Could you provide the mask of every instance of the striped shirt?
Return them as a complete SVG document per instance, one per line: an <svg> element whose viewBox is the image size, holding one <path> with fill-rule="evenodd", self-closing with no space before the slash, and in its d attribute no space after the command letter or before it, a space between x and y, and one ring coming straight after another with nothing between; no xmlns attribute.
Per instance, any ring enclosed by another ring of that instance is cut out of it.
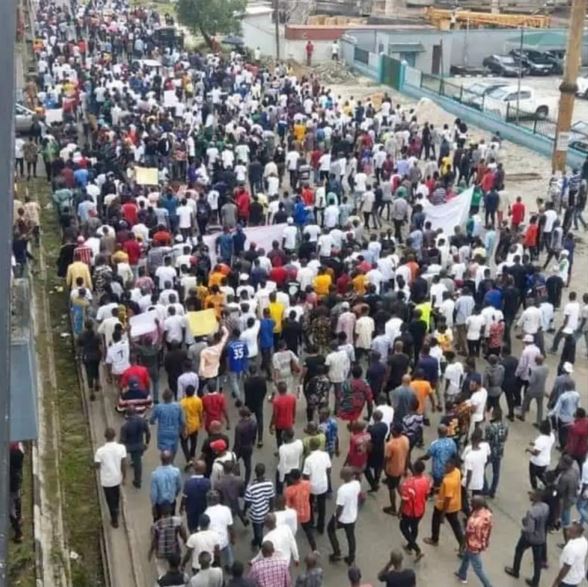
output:
<svg viewBox="0 0 588 587"><path fill-rule="evenodd" d="M249 508L249 517L252 523L263 523L267 514L270 512L270 502L275 497L275 493L273 483L267 480L254 480L247 488L245 493L244 500Z"/></svg>

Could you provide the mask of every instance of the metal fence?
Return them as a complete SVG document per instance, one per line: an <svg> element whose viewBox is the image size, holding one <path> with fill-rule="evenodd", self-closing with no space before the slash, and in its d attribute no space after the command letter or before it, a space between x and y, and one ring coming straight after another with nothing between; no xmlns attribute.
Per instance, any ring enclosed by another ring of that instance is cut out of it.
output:
<svg viewBox="0 0 588 587"><path fill-rule="evenodd" d="M477 92L464 85L448 81L438 76L422 73L420 84L421 88L458 102L466 106L493 116L542 136L553 139L556 133L556 113L539 106L536 110L530 110L520 106L515 102L499 102L488 97L482 92Z"/></svg>
<svg viewBox="0 0 588 587"><path fill-rule="evenodd" d="M354 60L364 64L369 64L369 51L356 46L354 49Z"/></svg>

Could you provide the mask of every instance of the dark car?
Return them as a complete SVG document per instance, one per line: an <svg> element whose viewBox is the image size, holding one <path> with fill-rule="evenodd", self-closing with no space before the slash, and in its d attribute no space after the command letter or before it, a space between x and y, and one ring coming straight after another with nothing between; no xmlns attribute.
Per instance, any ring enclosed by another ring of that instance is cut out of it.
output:
<svg viewBox="0 0 588 587"><path fill-rule="evenodd" d="M517 59L510 55L495 55L497 54L486 57L481 64L491 72L504 77L518 77L520 74L520 70L522 67L522 75L526 75L526 69L522 63Z"/></svg>
<svg viewBox="0 0 588 587"><path fill-rule="evenodd" d="M535 50L519 49L512 49L509 54L516 60L520 60L528 70L530 75L551 75L561 73L563 69L562 64L553 55L543 52Z"/></svg>

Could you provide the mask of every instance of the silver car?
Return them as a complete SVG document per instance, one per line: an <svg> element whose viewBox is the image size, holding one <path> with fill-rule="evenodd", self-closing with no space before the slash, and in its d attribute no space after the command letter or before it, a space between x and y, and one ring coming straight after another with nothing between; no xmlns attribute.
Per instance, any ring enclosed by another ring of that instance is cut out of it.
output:
<svg viewBox="0 0 588 587"><path fill-rule="evenodd" d="M15 105L15 129L17 133L27 134L31 132L31 127L36 116L38 119L38 114L21 104L17 103Z"/></svg>

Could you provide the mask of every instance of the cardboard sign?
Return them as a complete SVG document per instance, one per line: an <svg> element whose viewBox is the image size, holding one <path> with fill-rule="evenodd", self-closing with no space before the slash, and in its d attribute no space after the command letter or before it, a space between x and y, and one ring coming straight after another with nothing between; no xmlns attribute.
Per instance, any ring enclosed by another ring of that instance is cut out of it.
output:
<svg viewBox="0 0 588 587"><path fill-rule="evenodd" d="M156 168L136 167L136 182L138 185L157 186L159 182L158 181L158 169Z"/></svg>
<svg viewBox="0 0 588 587"><path fill-rule="evenodd" d="M186 317L191 334L195 337L211 335L218 330L218 324L214 309L207 309L202 311L192 312L187 312Z"/></svg>
<svg viewBox="0 0 588 587"><path fill-rule="evenodd" d="M133 316L129 319L130 333L131 338L137 338L147 334L150 334L156 331L157 327L155 320L157 317L157 312L153 310L149 312L144 312L140 314Z"/></svg>

